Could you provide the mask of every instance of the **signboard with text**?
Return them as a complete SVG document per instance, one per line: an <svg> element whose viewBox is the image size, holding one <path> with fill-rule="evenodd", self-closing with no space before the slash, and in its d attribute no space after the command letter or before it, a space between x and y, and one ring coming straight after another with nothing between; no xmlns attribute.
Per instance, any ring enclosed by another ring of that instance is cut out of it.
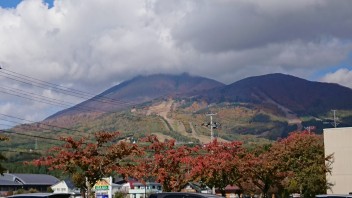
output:
<svg viewBox="0 0 352 198"><path fill-rule="evenodd" d="M105 190L103 191L109 190L109 182L107 182L107 181L103 179L98 181L97 182L94 187L95 190L98 191Z"/></svg>

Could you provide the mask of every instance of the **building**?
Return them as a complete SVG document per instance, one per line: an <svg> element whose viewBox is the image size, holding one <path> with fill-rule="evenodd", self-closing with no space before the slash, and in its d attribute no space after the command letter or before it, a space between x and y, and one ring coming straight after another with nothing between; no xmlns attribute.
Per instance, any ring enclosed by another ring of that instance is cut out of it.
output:
<svg viewBox="0 0 352 198"><path fill-rule="evenodd" d="M113 195L117 192L121 191L122 186L118 184L113 183L113 181L112 177L107 177L109 178L102 178L101 180L97 181L95 185L93 187L94 192L95 190L95 194L96 198L111 198L115 196Z"/></svg>
<svg viewBox="0 0 352 198"><path fill-rule="evenodd" d="M181 192L186 192L203 193L212 193L212 189L206 186L196 182L188 182L181 190Z"/></svg>
<svg viewBox="0 0 352 198"><path fill-rule="evenodd" d="M148 197L149 194L154 193L158 193L162 192L162 187L160 183L152 182L147 182L144 184L136 180L130 178L130 179L126 180L121 178L115 179L116 181L111 177L107 178L104 178L96 183L96 184L93 188L95 192L96 198L112 198L115 194L116 193L121 193L131 198L141 198Z"/></svg>
<svg viewBox="0 0 352 198"><path fill-rule="evenodd" d="M28 190L33 189L39 192L47 192L50 187L54 184L58 183L60 181L55 177L50 175L42 174L19 174L11 173L13 174L5 173L2 175L0 175L0 194L3 195L8 195L12 193L13 191L22 190Z"/></svg>
<svg viewBox="0 0 352 198"><path fill-rule="evenodd" d="M71 180L67 179L65 179L51 186L51 188L53 191L53 193L69 193L73 195L75 197L81 197L80 194L80 189L76 188Z"/></svg>
<svg viewBox="0 0 352 198"><path fill-rule="evenodd" d="M231 185L227 185L224 190L225 190L225 198L239 198L240 196L243 192L238 186ZM216 190L216 194L220 196L221 196L221 192L218 190Z"/></svg>
<svg viewBox="0 0 352 198"><path fill-rule="evenodd" d="M130 196L130 198L144 198L149 196L149 194L156 193L161 193L162 191L162 186L160 183L152 182L147 182L144 184L140 182L136 181L130 181L132 182L128 182L129 188L128 193ZM125 185L126 187L126 184Z"/></svg>
<svg viewBox="0 0 352 198"><path fill-rule="evenodd" d="M334 161L332 165L332 171L331 175L327 174L327 181L333 184L332 188L326 193L331 194L349 194L352 190L352 160L351 156L352 152L352 127L348 127L346 128L334 128L324 129L324 139L325 155L327 156L333 153L334 157Z"/></svg>

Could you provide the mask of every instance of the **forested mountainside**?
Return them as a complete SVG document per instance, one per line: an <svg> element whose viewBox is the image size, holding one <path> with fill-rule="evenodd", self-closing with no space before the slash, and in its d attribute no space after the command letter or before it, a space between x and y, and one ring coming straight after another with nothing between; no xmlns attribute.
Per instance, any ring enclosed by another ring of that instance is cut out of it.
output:
<svg viewBox="0 0 352 198"><path fill-rule="evenodd" d="M210 142L210 117L206 115L213 112L214 130L214 135L223 141L242 140L246 142L274 140L286 136L290 131L299 130L312 125L317 133L321 133L323 128L331 127L332 109L337 110L339 126L352 126L352 115L351 110L352 90L336 84L313 82L288 75L280 74L272 74L247 78L228 85L207 78L191 76L187 74L177 75L161 75L141 76L137 77L111 88L91 99L77 105L86 107L91 111L84 111L80 108L73 107L54 114L44 121L33 124L25 124L16 126L12 130L18 133L25 133L31 136L18 138L15 134L4 146L28 149L33 148L34 142L33 136L44 136L48 138L54 138L65 135L71 135L77 137L87 136L98 131L120 131L122 135L136 139L153 133L163 139L175 139L181 142ZM54 144L54 141L45 140L39 143L44 149Z"/></svg>

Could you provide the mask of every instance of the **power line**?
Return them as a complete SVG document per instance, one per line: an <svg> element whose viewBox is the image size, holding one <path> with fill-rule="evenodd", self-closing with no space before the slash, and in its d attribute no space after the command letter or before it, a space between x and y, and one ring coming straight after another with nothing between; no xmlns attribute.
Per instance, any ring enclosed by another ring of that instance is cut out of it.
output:
<svg viewBox="0 0 352 198"><path fill-rule="evenodd" d="M12 131L8 130L5 130L1 129L0 132L11 134L15 134L23 136L38 138L47 140L58 141L62 141L62 140L55 138L44 137L44 136L33 135L17 132Z"/></svg>
<svg viewBox="0 0 352 198"><path fill-rule="evenodd" d="M64 130L70 131L83 132L83 131L73 129L47 124L41 122L39 126L37 126L35 127L39 128L48 130L49 129L40 126L41 125L49 126L52 127ZM40 139L47 139L47 137L42 136L25 134L8 130L0 130L1 131L6 131L9 133L17 134L31 137L38 138L43 137ZM22 120L28 122L33 122L32 124L38 123L36 122L24 119L14 116L4 114L0 113L0 116L3 116L16 119ZM26 127L27 126L23 124L22 123L11 120L0 118L0 120L6 121L9 122L21 124L15 127L22 128ZM133 137L133 135L126 135L116 139L116 141L122 140L124 139ZM82 138L87 138L89 137L81 135L75 134L71 134L72 136L76 136ZM0 125L8 126L12 126L11 125L1 124L0 122ZM58 132L60 130L54 129L54 132ZM50 138L49 139L54 140L58 140L60 139L56 139ZM43 131L39 131L37 132L41 132ZM51 128L50 130L52 130ZM34 130L33 132L35 132ZM61 139L60 141L62 141Z"/></svg>
<svg viewBox="0 0 352 198"><path fill-rule="evenodd" d="M102 112L105 112L101 110L96 108L88 107L87 108L81 105L77 105L74 103L67 102L62 100L55 99L37 94L36 94L32 92L28 92L24 90L14 88L10 89L6 88L0 86L1 89L0 92L3 93L15 96L21 98L33 101L41 102L47 104L56 106L61 107L69 108L74 109L78 109L84 111L90 111L94 110Z"/></svg>
<svg viewBox="0 0 352 198"><path fill-rule="evenodd" d="M55 138L46 137L42 136L27 134L13 131L7 130L0 130L0 132L9 134L23 136L31 138L35 138L36 142L38 140L36 139L41 139L47 141L47 140L52 141L59 142L63 142L62 140ZM52 142L47 142L47 144L52 144L58 146L62 145L61 144L57 144ZM38 150L35 144L33 149Z"/></svg>
<svg viewBox="0 0 352 198"><path fill-rule="evenodd" d="M40 150L38 149L34 151L31 150L31 149L23 151L14 150L4 149L0 149L0 152L8 152L17 153L21 153L36 154L40 154L36 152L38 151L45 152L44 150Z"/></svg>
<svg viewBox="0 0 352 198"><path fill-rule="evenodd" d="M94 94L66 87L52 83L34 78L32 77L8 70L0 67L0 72L1 72L6 75L0 75L4 77L24 84L38 87L43 88L45 89L50 88L58 92L83 99L88 99L99 102L104 103L106 103L118 105L133 105L134 103L129 102L107 97L100 95L96 96L96 94Z"/></svg>
<svg viewBox="0 0 352 198"><path fill-rule="evenodd" d="M57 130L60 129L69 131L84 132L82 131L73 129L62 127L57 126L43 123L39 123L37 124L41 124L35 127L48 130L52 130L54 129L48 129L40 126L40 125L51 126L49 127L59 128L54 130L54 132L58 132L60 130ZM4 114L0 113L0 116L3 116L16 119L22 120L28 122L34 122L31 124L34 124L38 122L36 122L24 119L14 116ZM15 126L18 128L22 128L26 127L26 125L16 121L0 118L0 120L3 120L9 122L21 124L22 125ZM126 135L116 139L116 141L122 140L124 139L133 137L133 135ZM90 137L77 134L72 134L70 135L86 139ZM34 137L44 137L41 139L45 139L47 137L31 135L25 134L25 136ZM1 131L8 131L11 133L12 133L23 135L20 133L7 130L0 130ZM0 125L8 126L12 126L11 125L1 124L0 122ZM41 132L43 131L39 131L37 132ZM54 140L58 140L60 139L56 139ZM34 130L33 132L35 132Z"/></svg>
<svg viewBox="0 0 352 198"><path fill-rule="evenodd" d="M84 132L79 130L73 129L72 129L64 127L57 126L55 125L47 124L43 122L41 122L39 126L35 126L39 128L45 129L47 129L40 126L41 125L47 126L63 130L69 131L73 131L81 133ZM27 122L30 122L32 124L39 123L37 122L26 119L20 118L15 116L9 115L4 114L0 113L1 116L5 116L6 117L15 119L20 120ZM84 136L80 135L78 136L82 137L87 138ZM22 124L24 123L18 122L16 123L20 124ZM17 122L15 121L9 121L15 123ZM22 126L20 125L21 126L16 126L18 127ZM9 120L4 120L7 121ZM54 130L57 131L59 130Z"/></svg>

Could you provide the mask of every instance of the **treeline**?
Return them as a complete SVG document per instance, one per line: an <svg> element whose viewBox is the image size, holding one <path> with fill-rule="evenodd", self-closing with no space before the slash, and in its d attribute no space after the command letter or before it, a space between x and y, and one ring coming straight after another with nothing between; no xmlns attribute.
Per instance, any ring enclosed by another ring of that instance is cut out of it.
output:
<svg viewBox="0 0 352 198"><path fill-rule="evenodd" d="M240 142L220 142L216 140L206 145L177 145L174 140L161 142L154 136L149 136L136 144L118 140L120 133L111 133L101 132L95 134L95 141L83 139L77 140L71 137L61 138L66 143L61 147L53 147L51 155L33 161L29 164L41 167L48 167L52 170L60 170L71 176L75 185L85 192L91 192L91 188L99 179L110 175L119 174L125 177L133 177L142 181L153 180L163 185L163 191L179 191L189 182L199 182L210 187L214 187L224 194L226 185L238 185L244 194L261 194L266 197L273 194L285 197L292 193L300 193L305 197L313 197L317 194L324 194L331 185L326 180L326 174L331 171L332 156L325 157L322 137L308 132L298 132L292 133L287 137L271 144L246 147Z"/></svg>

